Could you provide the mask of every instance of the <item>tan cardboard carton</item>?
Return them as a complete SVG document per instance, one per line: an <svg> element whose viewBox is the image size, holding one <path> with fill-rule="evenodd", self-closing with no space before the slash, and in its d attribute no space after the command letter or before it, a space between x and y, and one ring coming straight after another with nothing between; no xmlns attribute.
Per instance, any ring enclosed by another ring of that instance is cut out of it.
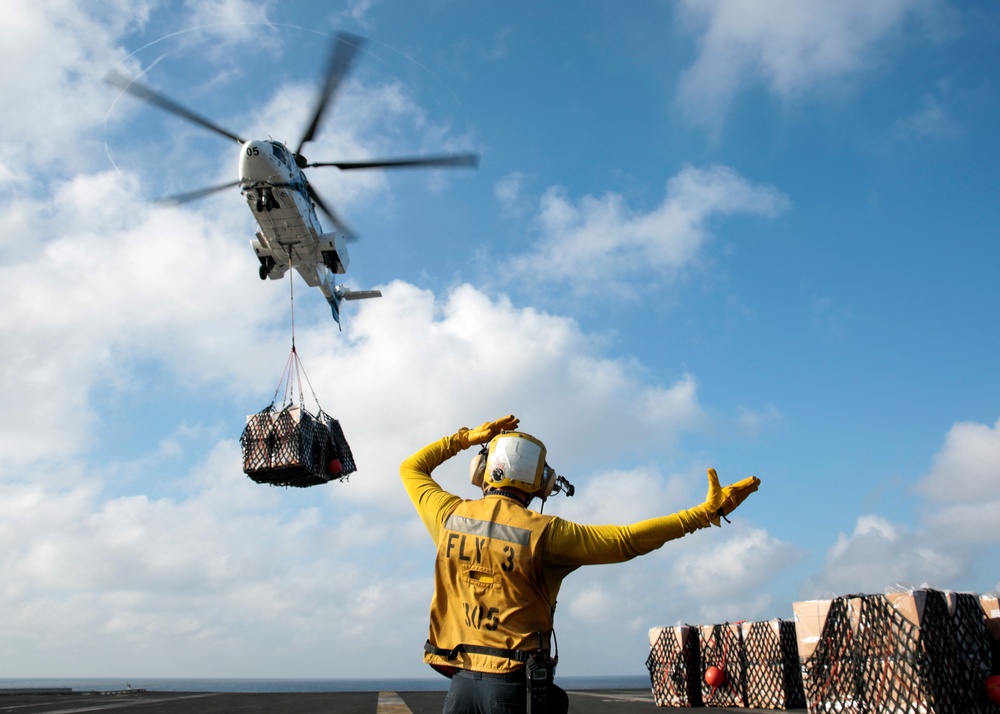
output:
<svg viewBox="0 0 1000 714"><path fill-rule="evenodd" d="M712 687L702 677L701 682L702 699L705 706L713 706L746 707L746 701L744 657L741 629L739 623L726 623L717 625L707 625L699 627L699 651L701 662L700 670L703 675L709 667L715 666L724 671L725 681L722 686Z"/></svg>
<svg viewBox="0 0 1000 714"><path fill-rule="evenodd" d="M700 678L700 671L698 667L698 644L695 628L687 625L679 625L671 627L654 627L649 630L650 655L646 663L650 673L655 703L659 706L694 707L701 707Z"/></svg>
<svg viewBox="0 0 1000 714"><path fill-rule="evenodd" d="M740 622L746 665L745 670L747 707L759 709L778 709L801 708L804 704L804 695L796 646L795 624L787 620L772 620L761 622Z"/></svg>
<svg viewBox="0 0 1000 714"><path fill-rule="evenodd" d="M979 599L985 613L987 620L986 624L987 632L994 641L1000 642L1000 598L994 595L981 595Z"/></svg>

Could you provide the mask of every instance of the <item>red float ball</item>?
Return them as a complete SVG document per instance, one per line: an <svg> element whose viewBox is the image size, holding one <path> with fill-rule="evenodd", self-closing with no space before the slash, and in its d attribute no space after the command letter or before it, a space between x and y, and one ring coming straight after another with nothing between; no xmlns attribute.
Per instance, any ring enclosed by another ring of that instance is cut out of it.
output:
<svg viewBox="0 0 1000 714"><path fill-rule="evenodd" d="M707 668L704 676L705 682L710 686L714 688L722 686L725 682L725 672L717 666L711 666Z"/></svg>
<svg viewBox="0 0 1000 714"><path fill-rule="evenodd" d="M1000 705L1000 675L992 675L985 680L985 686L987 698L994 704Z"/></svg>
<svg viewBox="0 0 1000 714"><path fill-rule="evenodd" d="M329 473L333 475L338 475L342 473L342 465L340 460L336 458L333 458L328 461L327 468Z"/></svg>

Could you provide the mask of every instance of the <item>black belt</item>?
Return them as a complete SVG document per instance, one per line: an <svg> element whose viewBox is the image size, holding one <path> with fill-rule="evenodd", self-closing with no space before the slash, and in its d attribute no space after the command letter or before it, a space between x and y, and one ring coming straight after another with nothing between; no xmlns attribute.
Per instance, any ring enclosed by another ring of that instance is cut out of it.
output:
<svg viewBox="0 0 1000 714"><path fill-rule="evenodd" d="M475 680L489 680L502 681L508 683L525 683L525 671L523 668L514 672L506 673L491 673L460 669L454 675L454 677L474 679Z"/></svg>
<svg viewBox="0 0 1000 714"><path fill-rule="evenodd" d="M509 659L523 663L527 662L531 655L526 651L465 644L460 644L452 649L444 649L436 647L428 641L424 647L425 651L431 654L444 657L451 661L455 660L459 653L477 654Z"/></svg>

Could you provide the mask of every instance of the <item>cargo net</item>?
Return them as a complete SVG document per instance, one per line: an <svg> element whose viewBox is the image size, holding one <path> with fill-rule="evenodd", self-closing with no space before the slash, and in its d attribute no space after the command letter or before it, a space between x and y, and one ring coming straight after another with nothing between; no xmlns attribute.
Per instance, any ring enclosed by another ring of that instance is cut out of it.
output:
<svg viewBox="0 0 1000 714"><path fill-rule="evenodd" d="M345 478L356 471L356 464L339 422L320 410L315 417L300 407L288 406L277 412L273 404L263 411L248 417L246 426L240 439L244 471L254 482L287 487L307 487Z"/></svg>
<svg viewBox="0 0 1000 714"><path fill-rule="evenodd" d="M304 408L303 380L308 383L294 344L293 338L291 353L271 404L265 409L248 417L246 426L240 438L243 460L243 470L254 482L287 487L308 487L346 478L356 471L356 464L339 422L323 411L313 390L318 410L315 416ZM284 393L281 410L276 410L275 405L283 388ZM292 403L297 391L299 404Z"/></svg>
<svg viewBox="0 0 1000 714"><path fill-rule="evenodd" d="M698 639L696 629L691 627L684 638L677 627L663 627L652 647L646 662L646 666L650 674L651 685L655 703L659 706L690 707L702 707L700 678ZM684 645L679 644L683 638Z"/></svg>
<svg viewBox="0 0 1000 714"><path fill-rule="evenodd" d="M726 623L700 627L700 680L703 706L746 707L746 686L743 660L741 632L739 626ZM721 685L713 686L708 683L705 678L706 671L713 666L722 670L724 677Z"/></svg>
<svg viewBox="0 0 1000 714"><path fill-rule="evenodd" d="M987 701L983 684L989 673L989 654L984 613L975 595L957 594L953 613L943 592L928 590L920 625L907 620L883 595L852 596L833 599L815 653L802 664L808 711L868 714L994 714L1000 710Z"/></svg>
<svg viewBox="0 0 1000 714"><path fill-rule="evenodd" d="M767 622L744 623L742 629L746 684L747 707L761 709L788 709L805 707L805 698L798 655L795 623L786 619Z"/></svg>

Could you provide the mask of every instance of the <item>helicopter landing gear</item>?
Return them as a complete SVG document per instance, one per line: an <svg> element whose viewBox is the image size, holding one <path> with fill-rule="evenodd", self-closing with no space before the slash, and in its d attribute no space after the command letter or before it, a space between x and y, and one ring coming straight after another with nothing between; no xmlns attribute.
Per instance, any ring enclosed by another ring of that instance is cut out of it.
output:
<svg viewBox="0 0 1000 714"><path fill-rule="evenodd" d="M256 212L261 213L280 207L280 205L275 199L270 189L266 188L260 189L256 203Z"/></svg>
<svg viewBox="0 0 1000 714"><path fill-rule="evenodd" d="M259 269L259 276L261 280L266 280L274 266L275 268L276 262L272 257L268 256L261 259L261 265Z"/></svg>

